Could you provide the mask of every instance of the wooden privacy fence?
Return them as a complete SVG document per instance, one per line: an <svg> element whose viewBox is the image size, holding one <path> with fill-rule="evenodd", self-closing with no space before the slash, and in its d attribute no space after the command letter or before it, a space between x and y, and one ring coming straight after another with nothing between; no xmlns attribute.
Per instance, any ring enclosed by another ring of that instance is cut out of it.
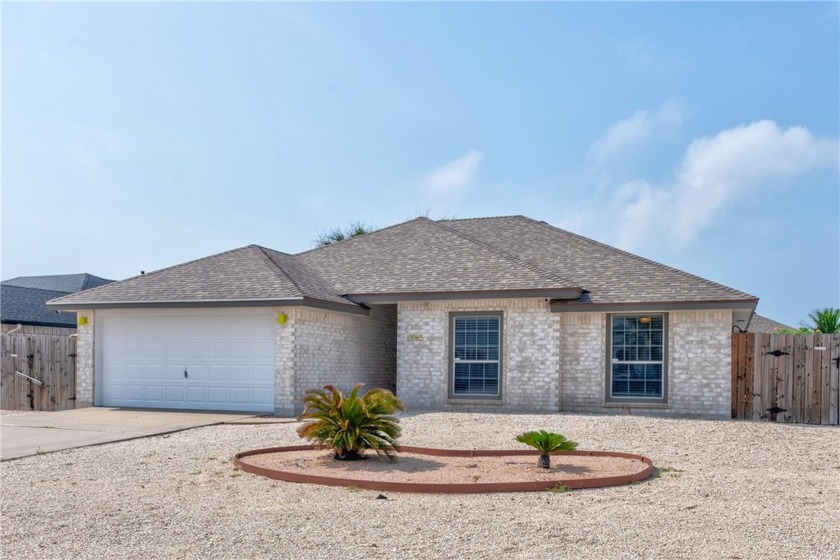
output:
<svg viewBox="0 0 840 560"><path fill-rule="evenodd" d="M76 370L76 337L69 337L72 331L68 329L43 329L53 331L52 334L21 332L2 334L2 353L0 359L2 370L0 377L0 408L10 410L25 410L54 411L75 408Z"/></svg>
<svg viewBox="0 0 840 560"><path fill-rule="evenodd" d="M732 418L794 423L838 425L840 404L840 334L772 334L740 333L732 335Z"/></svg>

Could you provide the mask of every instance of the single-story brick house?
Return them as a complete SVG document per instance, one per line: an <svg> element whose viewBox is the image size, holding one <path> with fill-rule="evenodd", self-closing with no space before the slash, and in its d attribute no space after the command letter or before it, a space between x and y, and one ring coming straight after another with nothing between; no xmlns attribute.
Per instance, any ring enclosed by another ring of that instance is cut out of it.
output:
<svg viewBox="0 0 840 560"><path fill-rule="evenodd" d="M251 245L50 301L49 307L78 313L78 405L263 411L289 415L298 412L304 390L331 382L347 389L356 382L393 389L410 410L595 411L614 409L726 417L730 412L730 337L734 326L747 326L758 300L753 296L521 216L437 221L419 218L341 242L293 255Z"/></svg>

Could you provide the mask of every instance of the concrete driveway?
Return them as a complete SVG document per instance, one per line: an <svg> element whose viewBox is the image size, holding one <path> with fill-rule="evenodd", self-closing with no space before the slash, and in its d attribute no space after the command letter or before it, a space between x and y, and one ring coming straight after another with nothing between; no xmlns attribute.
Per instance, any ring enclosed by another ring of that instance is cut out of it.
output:
<svg viewBox="0 0 840 560"><path fill-rule="evenodd" d="M261 422L255 414L173 411L141 410L98 407L52 412L34 412L18 413L4 410L0 416L0 459L5 460L48 452L169 433L204 426L227 423ZM273 421L285 421L280 418Z"/></svg>

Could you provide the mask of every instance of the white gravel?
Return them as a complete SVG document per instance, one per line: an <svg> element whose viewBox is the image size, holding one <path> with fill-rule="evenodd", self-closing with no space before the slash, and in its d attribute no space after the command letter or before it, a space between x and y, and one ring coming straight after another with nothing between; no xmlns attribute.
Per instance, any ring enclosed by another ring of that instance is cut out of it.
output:
<svg viewBox="0 0 840 560"><path fill-rule="evenodd" d="M662 471L661 477L630 486L568 492L476 495L423 495L387 493L387 500L377 499L378 492L285 483L234 471L231 457L241 450L299 443L294 424L226 425L3 462L0 554L2 558L518 558L712 558L729 559L840 558L840 430L836 428L762 423L590 415L517 415L430 413L404 416L402 444L467 448L517 448L514 435L533 428L557 431L578 442L581 449L625 451L649 456Z"/></svg>

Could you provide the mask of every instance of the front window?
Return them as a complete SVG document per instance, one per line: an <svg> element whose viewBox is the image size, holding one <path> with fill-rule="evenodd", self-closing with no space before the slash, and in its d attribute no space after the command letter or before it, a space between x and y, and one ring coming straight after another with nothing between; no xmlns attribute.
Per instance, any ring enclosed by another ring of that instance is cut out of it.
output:
<svg viewBox="0 0 840 560"><path fill-rule="evenodd" d="M620 399L631 398L654 399L663 399L665 392L665 331L666 323L665 316L661 314L636 314L632 315L611 315L611 358L609 388L610 397Z"/></svg>
<svg viewBox="0 0 840 560"><path fill-rule="evenodd" d="M451 327L452 331L452 395L458 397L500 397L501 315L496 314L453 315Z"/></svg>

